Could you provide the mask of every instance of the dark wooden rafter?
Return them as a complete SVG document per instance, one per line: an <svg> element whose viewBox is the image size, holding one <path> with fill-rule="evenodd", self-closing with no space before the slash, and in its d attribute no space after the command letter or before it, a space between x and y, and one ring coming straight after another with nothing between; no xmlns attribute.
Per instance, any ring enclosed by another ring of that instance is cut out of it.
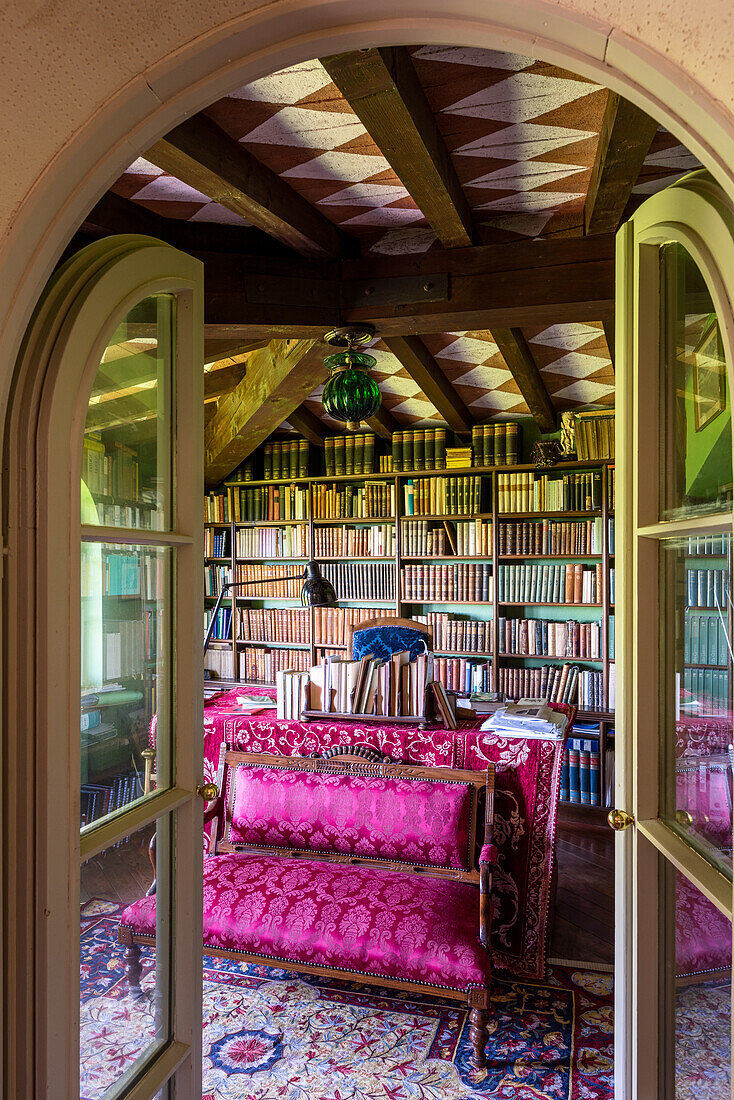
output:
<svg viewBox="0 0 734 1100"><path fill-rule="evenodd" d="M219 399L217 410L205 430L205 482L208 488L218 485L275 430L289 417L327 376L324 360L328 347L312 340L274 340L265 348L253 353L248 359L246 375L234 390Z"/></svg>
<svg viewBox="0 0 734 1100"><path fill-rule="evenodd" d="M288 423L304 438L318 447L324 447L326 437L329 433L324 423L310 410L302 403L298 408L294 409L288 416Z"/></svg>
<svg viewBox="0 0 734 1100"><path fill-rule="evenodd" d="M610 91L599 137L595 162L593 166L584 209L584 233L590 235L616 232L631 194L658 127L654 119L615 92Z"/></svg>
<svg viewBox="0 0 734 1100"><path fill-rule="evenodd" d="M226 363L204 372L204 395L206 400L218 397L229 392L237 386L246 375L246 361Z"/></svg>
<svg viewBox="0 0 734 1100"><path fill-rule="evenodd" d="M493 327L491 333L527 405L541 432L546 433L555 431L557 426L557 414L549 396L541 374L523 334L519 328L509 328Z"/></svg>
<svg viewBox="0 0 734 1100"><path fill-rule="evenodd" d="M286 182L259 161L239 143L231 138L206 115L198 114L176 127L145 153L146 159L240 216L264 232L304 255L335 258L342 252L342 235L339 229Z"/></svg>
<svg viewBox="0 0 734 1100"><path fill-rule="evenodd" d="M356 51L323 58L322 64L426 218L442 244L448 248L466 247L473 243L474 233L470 207L406 47L389 47Z"/></svg>
<svg viewBox="0 0 734 1100"><path fill-rule="evenodd" d="M401 426L384 405L381 405L373 417L367 419L365 422L370 429L378 436L388 441L392 439L393 434L401 429Z"/></svg>
<svg viewBox="0 0 734 1100"><path fill-rule="evenodd" d="M424 343L418 336L408 336L385 337L384 343L400 362L424 395L428 398L448 425L460 434L468 434L471 430L474 420L463 400L455 388L450 382Z"/></svg>

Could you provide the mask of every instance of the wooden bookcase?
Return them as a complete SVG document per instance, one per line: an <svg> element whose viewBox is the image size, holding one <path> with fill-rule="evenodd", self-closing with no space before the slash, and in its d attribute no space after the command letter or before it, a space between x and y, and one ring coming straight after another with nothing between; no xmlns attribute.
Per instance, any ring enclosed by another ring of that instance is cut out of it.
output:
<svg viewBox="0 0 734 1100"><path fill-rule="evenodd" d="M531 465L472 467L426 471L283 478L272 481L229 481L224 484L229 504L229 524L206 524L212 528L229 528L229 556L207 562L226 566L234 580L236 564L273 564L284 574L296 572L310 559L316 560L325 570L345 559L315 554L315 531L324 527L368 527L378 524L390 524L394 531L394 553L384 557L348 557L351 564L387 562L393 571L394 598L383 600L359 600L339 597L340 607L382 610L398 617L411 617L435 611L472 617L491 622L492 647L487 652L436 650L436 656L485 659L491 663L495 685L503 667L563 664L564 660L582 668L601 672L605 710L580 710L580 716L600 723L600 791L605 791L605 760L615 715L607 708L613 659L609 654L610 572L614 559L609 550L609 521L614 516L608 500L608 471L613 462L564 462L541 472ZM602 564L601 602L596 604L522 603L500 604L495 565L529 562L572 562L590 565ZM601 508L595 511L505 512L498 511L497 475L530 471L548 475L601 471ZM505 610L513 617L601 622L601 653L598 659L505 655L499 652L499 617ZM498 524L506 521L581 520L601 517L602 546L600 555L498 555ZM404 565L440 563L487 563L493 566L492 598L487 601L405 599L401 582ZM432 555L406 555L406 525L416 521L467 521L479 518L492 521L492 553L481 557L448 553L439 557ZM467 515L406 515L403 488L409 479L466 476L481 478L481 512ZM396 514L388 518L314 518L312 505L315 488L323 486L372 483L380 483L393 486ZM251 520L235 523L233 494L243 488L252 489L274 484L304 487L308 492L308 520ZM236 558L236 531L250 527L291 527L301 522L306 526L306 557L264 557ZM228 651L232 662L232 683L254 686L254 682L239 678L239 655L246 649L300 650L311 665L320 660L325 650L346 650L346 645L314 641L314 609L310 609L309 643L246 642L237 639L237 616L233 615L233 635L229 642L212 642L212 648ZM299 600L249 595L243 590L224 606L271 608L299 607ZM206 597L207 606L212 608L216 597ZM599 807L578 806L583 813Z"/></svg>

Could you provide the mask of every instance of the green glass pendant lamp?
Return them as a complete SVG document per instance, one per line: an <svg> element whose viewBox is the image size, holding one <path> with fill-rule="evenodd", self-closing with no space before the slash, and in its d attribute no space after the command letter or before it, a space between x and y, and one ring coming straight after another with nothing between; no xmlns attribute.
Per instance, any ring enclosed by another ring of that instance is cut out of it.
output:
<svg viewBox="0 0 734 1100"><path fill-rule="evenodd" d="M381 404L381 395L377 382L368 373L378 362L375 357L359 349L360 345L366 345L373 339L375 331L373 325L345 325L326 334L325 343L344 349L326 358L324 362L331 374L323 390L322 401L325 411L334 419L345 424L348 430L358 432L361 422L374 415Z"/></svg>

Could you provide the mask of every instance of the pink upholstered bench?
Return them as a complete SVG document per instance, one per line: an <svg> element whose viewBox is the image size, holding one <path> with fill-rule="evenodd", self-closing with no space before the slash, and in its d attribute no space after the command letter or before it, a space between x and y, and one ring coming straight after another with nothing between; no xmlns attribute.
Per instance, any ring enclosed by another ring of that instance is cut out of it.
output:
<svg viewBox="0 0 734 1100"><path fill-rule="evenodd" d="M206 816L217 823L210 854L204 864L204 947L207 953L339 977L356 975L365 982L464 1000L471 1010L471 1037L477 1063L484 1066L489 1004L493 779L493 765L486 773L365 761L347 750L326 760L231 752L222 746L219 773L219 798ZM122 915L118 940L125 945L129 990L140 996L140 945L155 942L155 895L129 905Z"/></svg>

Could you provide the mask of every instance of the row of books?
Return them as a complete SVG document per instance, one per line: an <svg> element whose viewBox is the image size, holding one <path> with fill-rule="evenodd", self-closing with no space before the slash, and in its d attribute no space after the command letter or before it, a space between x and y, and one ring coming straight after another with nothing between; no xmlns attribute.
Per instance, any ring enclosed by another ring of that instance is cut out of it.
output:
<svg viewBox="0 0 734 1100"><path fill-rule="evenodd" d="M394 472L442 469L446 468L446 428L426 428L410 431L400 431L393 433L391 450L392 468Z"/></svg>
<svg viewBox="0 0 734 1100"><path fill-rule="evenodd" d="M565 663L561 665L544 665L539 668L514 668L500 667L498 674L499 690L505 694L508 699L541 699L551 702L575 703L579 684L579 670L577 666Z"/></svg>
<svg viewBox="0 0 734 1100"><path fill-rule="evenodd" d="M427 614L411 616L413 619L428 626L431 630L433 649L438 652L442 651L457 652L470 652L488 654L492 651L492 620L472 619L465 619L446 613L432 612Z"/></svg>
<svg viewBox="0 0 734 1100"><path fill-rule="evenodd" d="M727 605L728 583L727 585L728 570L712 568L710 569L686 569L686 580L687 604L690 607L716 607L724 609Z"/></svg>
<svg viewBox="0 0 734 1100"><path fill-rule="evenodd" d="M91 433L84 436L82 460L82 479L93 496L107 496L130 502L138 501L140 492L140 478L138 454L136 450L118 442L104 443L98 433Z"/></svg>
<svg viewBox="0 0 734 1100"><path fill-rule="evenodd" d="M728 665L731 656L728 645L726 621L722 622L718 613L711 614L704 612L686 611L684 627L684 663L695 665Z"/></svg>
<svg viewBox="0 0 734 1100"><path fill-rule="evenodd" d="M375 444L375 435L371 433L348 433L344 435L330 436L325 439L324 451L326 476L367 474L374 472Z"/></svg>
<svg viewBox="0 0 734 1100"><path fill-rule="evenodd" d="M599 738L570 737L564 751L560 777L560 800L574 804L593 805L598 806L602 805L600 782Z"/></svg>
<svg viewBox="0 0 734 1100"><path fill-rule="evenodd" d="M493 424L475 425L472 429L472 464L476 466L495 466L514 465L518 464L521 447L521 426L515 422L498 422Z"/></svg>
<svg viewBox="0 0 734 1100"><path fill-rule="evenodd" d="M225 565L210 563L204 567L204 590L205 596L214 597L219 596L223 585L229 583L232 579L232 571L230 565Z"/></svg>
<svg viewBox="0 0 734 1100"><path fill-rule="evenodd" d="M571 657L575 658L600 659L602 646L602 624L598 622L580 622L572 620L562 622L539 619L513 619L500 617L498 621L500 652L509 655Z"/></svg>
<svg viewBox="0 0 734 1100"><path fill-rule="evenodd" d="M289 484L274 484L251 488L234 488L233 493L234 522L306 520L308 517L308 488Z"/></svg>
<svg viewBox="0 0 734 1100"><path fill-rule="evenodd" d="M609 603L613 606L616 601L616 571L614 566L609 569Z"/></svg>
<svg viewBox="0 0 734 1100"><path fill-rule="evenodd" d="M233 653L230 646L224 647L218 647L211 644L204 656L204 668L213 673L215 679L232 681L234 678L234 668Z"/></svg>
<svg viewBox="0 0 734 1100"><path fill-rule="evenodd" d="M221 606L216 616L215 624L211 638L218 641L226 641L232 638L232 608ZM207 608L204 613L204 636L205 638L214 613L214 608Z"/></svg>
<svg viewBox="0 0 734 1100"><path fill-rule="evenodd" d="M440 476L431 478L409 479L403 486L405 516L437 515L473 515L481 511L481 477L472 475L465 475L453 477Z"/></svg>
<svg viewBox="0 0 734 1100"><path fill-rule="evenodd" d="M492 662L469 658L443 657L435 656L434 661L434 677L446 690L466 694L474 692L484 692L495 691Z"/></svg>
<svg viewBox="0 0 734 1100"><path fill-rule="evenodd" d="M288 670L279 670L276 677L276 713L278 719L287 720L300 720L302 712L308 708L308 689L310 676L308 671Z"/></svg>
<svg viewBox="0 0 734 1100"><path fill-rule="evenodd" d="M308 691L309 709L318 711L355 714L372 714L384 716L407 716L424 714L426 686L433 678L433 654L421 654L412 659L408 651L400 651L383 660L369 654L358 660L340 656L329 657L310 669Z"/></svg>
<svg viewBox="0 0 734 1100"><path fill-rule="evenodd" d="M264 557L269 558L295 558L307 556L308 533L307 524L292 524L286 527L254 527L237 529L235 533L235 551L238 558Z"/></svg>
<svg viewBox="0 0 734 1100"><path fill-rule="evenodd" d="M607 506L609 511L614 511L616 504L616 488L615 467L607 467Z"/></svg>
<svg viewBox="0 0 734 1100"><path fill-rule="evenodd" d="M234 481L250 481L254 480L254 456L250 455L240 464L231 476L230 479Z"/></svg>
<svg viewBox="0 0 734 1100"><path fill-rule="evenodd" d="M140 492L144 503L136 504L107 503L96 500L95 505L98 523L103 526L137 528L149 530L163 529L163 517L156 504L156 495L154 491L144 489Z"/></svg>
<svg viewBox="0 0 734 1100"><path fill-rule="evenodd" d="M81 816L80 825L83 827L120 809L142 796L142 789L137 775L133 773L126 775L119 775L104 783L84 783L81 787Z"/></svg>
<svg viewBox="0 0 734 1100"><path fill-rule="evenodd" d="M271 643L310 644L310 610L306 608L240 608L238 616L238 640Z"/></svg>
<svg viewBox="0 0 734 1100"><path fill-rule="evenodd" d="M86 597L97 595L112 596L137 596L151 601L163 590L165 561L164 556L154 550L130 552L112 550L102 547L97 555L94 548L87 545L81 559L81 596Z"/></svg>
<svg viewBox="0 0 734 1100"><path fill-rule="evenodd" d="M395 557L395 529L393 523L386 524L376 524L365 527L344 526L338 527L319 527L314 530L314 548L316 558L343 556L350 557Z"/></svg>
<svg viewBox="0 0 734 1100"><path fill-rule="evenodd" d="M548 564L529 563L524 565L499 565L497 570L498 582L498 598L501 603L517 603L600 604L602 591L602 565L588 566L581 563L570 563Z"/></svg>
<svg viewBox="0 0 734 1100"><path fill-rule="evenodd" d="M204 531L204 555L208 558L220 558L229 557L231 552L230 541L230 530L207 527Z"/></svg>
<svg viewBox="0 0 734 1100"><path fill-rule="evenodd" d="M298 439L280 440L265 443L263 447L263 480L284 478L307 477L309 472L309 445L307 439L299 438Z"/></svg>
<svg viewBox="0 0 734 1100"><path fill-rule="evenodd" d="M609 460L615 460L615 416L614 411L606 412L580 413L575 416L575 438L577 455L580 461Z"/></svg>
<svg viewBox="0 0 734 1100"><path fill-rule="evenodd" d="M308 650L269 649L252 647L239 651L239 678L245 682L267 685L277 681L278 674L284 671L306 671L310 664L310 654Z"/></svg>
<svg viewBox="0 0 734 1100"><path fill-rule="evenodd" d="M540 520L532 521L506 522L498 523L498 551L500 555L534 556L555 555L579 556L584 555L601 555L603 551L603 532L601 516L594 519L575 521ZM610 523L613 530L613 519Z"/></svg>
<svg viewBox="0 0 734 1100"><path fill-rule="evenodd" d="M511 474L497 474L498 510L503 513L561 511L589 511L600 510L602 502L601 496L602 484L600 471L578 472L562 474L537 474L530 471Z"/></svg>
<svg viewBox="0 0 734 1100"><path fill-rule="evenodd" d="M492 555L492 521L476 519L472 522L457 521L455 525L455 544L451 547L458 556L472 556L487 557Z"/></svg>
<svg viewBox="0 0 734 1100"><path fill-rule="evenodd" d="M456 563L443 562L439 565L403 565L402 570L402 598L407 601L429 602L434 601L468 601L487 602L492 600L492 568L490 564Z"/></svg>
<svg viewBox="0 0 734 1100"><path fill-rule="evenodd" d="M116 680L140 675L144 668L146 662L155 660L161 653L163 609L145 609L139 618L124 620L103 618L103 664L105 680Z"/></svg>
<svg viewBox="0 0 734 1100"><path fill-rule="evenodd" d="M321 567L322 573L334 586L338 600L374 600L378 601L395 600L395 569L392 563L351 563L347 564L325 564Z"/></svg>
<svg viewBox="0 0 734 1100"><path fill-rule="evenodd" d="M442 557L447 555L447 525L442 524L438 526L431 522L418 520L409 524L404 524L402 532L402 546L403 556L433 556Z"/></svg>
<svg viewBox="0 0 734 1100"><path fill-rule="evenodd" d="M348 485L342 488L321 484L313 486L313 514L315 519L368 518L389 518L395 516L395 487L393 483L383 482L370 482L362 486L356 485Z"/></svg>
<svg viewBox="0 0 734 1100"><path fill-rule="evenodd" d="M205 495L204 500L204 523L230 523L229 495L226 489L212 492Z"/></svg>
<svg viewBox="0 0 734 1100"><path fill-rule="evenodd" d="M681 703L681 712L698 716L722 716L731 714L729 671L706 668L688 668L684 670L683 681L684 694Z"/></svg>
<svg viewBox="0 0 734 1100"><path fill-rule="evenodd" d="M727 556L731 547L731 534L706 534L704 535L689 536L687 540L687 552L689 556Z"/></svg>
<svg viewBox="0 0 734 1100"><path fill-rule="evenodd" d="M282 580L285 570L290 574L289 566L255 563L236 563L234 579L236 583L251 582L247 586L234 591L234 595L237 599L256 598L275 599L279 598L292 599L300 599L303 582L300 576L292 580Z"/></svg>
<svg viewBox="0 0 734 1100"><path fill-rule="evenodd" d="M385 609L355 608L332 608L314 607L313 614L314 643L318 645L324 643L328 643L335 646L343 646L347 644L349 627L380 617L386 614Z"/></svg>

